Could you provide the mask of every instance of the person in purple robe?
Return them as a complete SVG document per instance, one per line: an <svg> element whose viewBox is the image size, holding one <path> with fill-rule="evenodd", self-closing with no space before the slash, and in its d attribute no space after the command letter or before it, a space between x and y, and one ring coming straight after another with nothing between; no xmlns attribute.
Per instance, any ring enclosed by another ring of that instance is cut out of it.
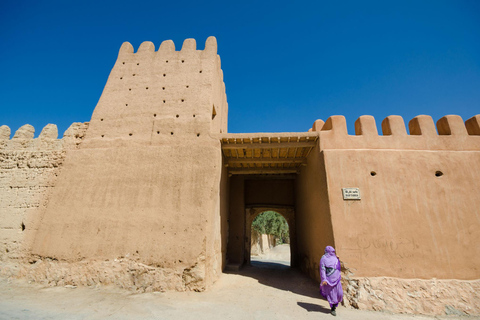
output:
<svg viewBox="0 0 480 320"><path fill-rule="evenodd" d="M325 249L325 253L322 257L320 261L320 274L321 280L320 291L323 296L327 299L330 305L331 309L331 314L336 317L336 308L343 298L343 291L341 283L341 265L339 259L336 255L334 247L328 246Z"/></svg>

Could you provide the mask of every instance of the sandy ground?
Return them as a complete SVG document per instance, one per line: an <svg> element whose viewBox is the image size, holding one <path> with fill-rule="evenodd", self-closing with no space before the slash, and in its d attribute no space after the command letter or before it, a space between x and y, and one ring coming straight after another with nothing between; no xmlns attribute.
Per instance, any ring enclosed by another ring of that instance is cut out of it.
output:
<svg viewBox="0 0 480 320"><path fill-rule="evenodd" d="M74 319L227 319L335 319L329 313L328 302L319 298L318 284L297 271L288 267L288 246L279 246L266 255L253 259L251 267L246 267L235 273L224 273L210 291L201 293L189 292L148 293L138 294L110 287L92 288L70 288L60 287L46 288L16 280L12 281L0 280L0 319L51 319L55 320ZM437 318L425 316L395 315L378 312L362 311L338 307L336 319L380 320L409 319L425 320L440 319L480 319L480 317L456 317L446 316Z"/></svg>

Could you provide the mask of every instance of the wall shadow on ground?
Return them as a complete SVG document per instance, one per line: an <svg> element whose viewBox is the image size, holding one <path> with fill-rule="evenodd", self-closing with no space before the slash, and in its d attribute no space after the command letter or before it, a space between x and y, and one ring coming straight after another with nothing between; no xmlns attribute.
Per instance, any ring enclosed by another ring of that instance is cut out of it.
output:
<svg viewBox="0 0 480 320"><path fill-rule="evenodd" d="M280 261L276 262L272 261L266 261L252 260L250 264L251 264L252 267L266 269L277 269L282 270L280 269L285 269L285 270L290 268L290 264L284 261Z"/></svg>
<svg viewBox="0 0 480 320"><path fill-rule="evenodd" d="M252 265L243 267L238 271L228 271L226 273L239 275L256 279L261 284L290 292L312 298L316 298L324 300L319 291L319 283L305 275L301 273L300 269L290 267L280 263L270 262L261 262L257 261L252 263ZM321 307L314 310L320 310Z"/></svg>

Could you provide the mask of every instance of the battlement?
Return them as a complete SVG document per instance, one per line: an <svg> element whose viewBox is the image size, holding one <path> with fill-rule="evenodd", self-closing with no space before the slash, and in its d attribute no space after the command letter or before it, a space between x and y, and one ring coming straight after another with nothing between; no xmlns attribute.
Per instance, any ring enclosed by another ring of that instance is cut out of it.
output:
<svg viewBox="0 0 480 320"><path fill-rule="evenodd" d="M54 124L47 124L42 130L38 138L34 138L35 129L32 125L26 124L19 128L11 139L11 129L5 125L0 126L0 150L11 149L21 150L24 149L38 149L53 150L67 148L67 149L76 147L81 143L89 123L73 123L64 133L61 139L58 138L58 127Z"/></svg>
<svg viewBox="0 0 480 320"><path fill-rule="evenodd" d="M180 51L176 51L174 42L171 40L167 40L162 42L157 52L156 52L158 56L167 55L171 55L174 51L178 52L180 56L187 56L194 51L202 51L202 58L217 58L217 42L215 37L211 36L206 41L204 50L196 50L196 39L185 39L183 43L182 47ZM121 47L119 51L119 61L122 58L128 58L130 54L135 54L133 46L128 42L124 42ZM155 52L155 45L149 41L144 41L139 47L136 54L150 54Z"/></svg>
<svg viewBox="0 0 480 320"><path fill-rule="evenodd" d="M317 131L320 135L320 149L390 149L413 150L441 150L464 151L480 151L480 115L476 115L464 122L460 116L454 115L447 115L438 120L436 126L431 116L420 115L409 121L408 126L410 134L407 134L405 123L401 116L392 115L382 121L381 126L383 135L379 135L374 117L367 115L358 118L355 122L355 135L348 135L346 121L344 116L332 116L325 122L319 119L315 121L310 131Z"/></svg>
<svg viewBox="0 0 480 320"><path fill-rule="evenodd" d="M106 146L116 142L134 141L151 145L168 143L172 139L183 138L192 139L208 137L210 133L227 133L227 122L228 110L220 58L217 53L217 43L215 37L208 37L204 50L197 50L195 39L186 39L180 51L175 51L175 45L172 40L163 41L157 51L153 42L143 42L135 53L132 44L125 42L120 48L117 60L111 72L101 97L94 111L86 137L85 146Z"/></svg>

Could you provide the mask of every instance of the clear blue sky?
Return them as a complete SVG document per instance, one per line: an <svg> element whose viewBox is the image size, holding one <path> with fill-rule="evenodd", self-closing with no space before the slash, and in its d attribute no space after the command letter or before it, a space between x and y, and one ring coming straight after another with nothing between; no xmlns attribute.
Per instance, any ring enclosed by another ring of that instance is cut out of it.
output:
<svg viewBox="0 0 480 320"><path fill-rule="evenodd" d="M157 48L163 40L172 39L179 50L185 38L196 38L198 49L203 49L206 38L211 35L217 38L225 79L229 109L229 132L273 132L306 131L317 118L325 120L332 115L345 115L352 134L354 121L361 115L374 115L379 128L382 119L391 114L403 116L406 123L417 114L429 114L436 120L447 114L458 114L465 120L480 112L480 0L393 1L180 1L40 1L0 0L0 125L7 124L14 132L22 125L28 123L36 127L36 137L47 123L58 124L60 136L71 123L89 121L123 41L129 41L136 48L144 41L153 41Z"/></svg>

